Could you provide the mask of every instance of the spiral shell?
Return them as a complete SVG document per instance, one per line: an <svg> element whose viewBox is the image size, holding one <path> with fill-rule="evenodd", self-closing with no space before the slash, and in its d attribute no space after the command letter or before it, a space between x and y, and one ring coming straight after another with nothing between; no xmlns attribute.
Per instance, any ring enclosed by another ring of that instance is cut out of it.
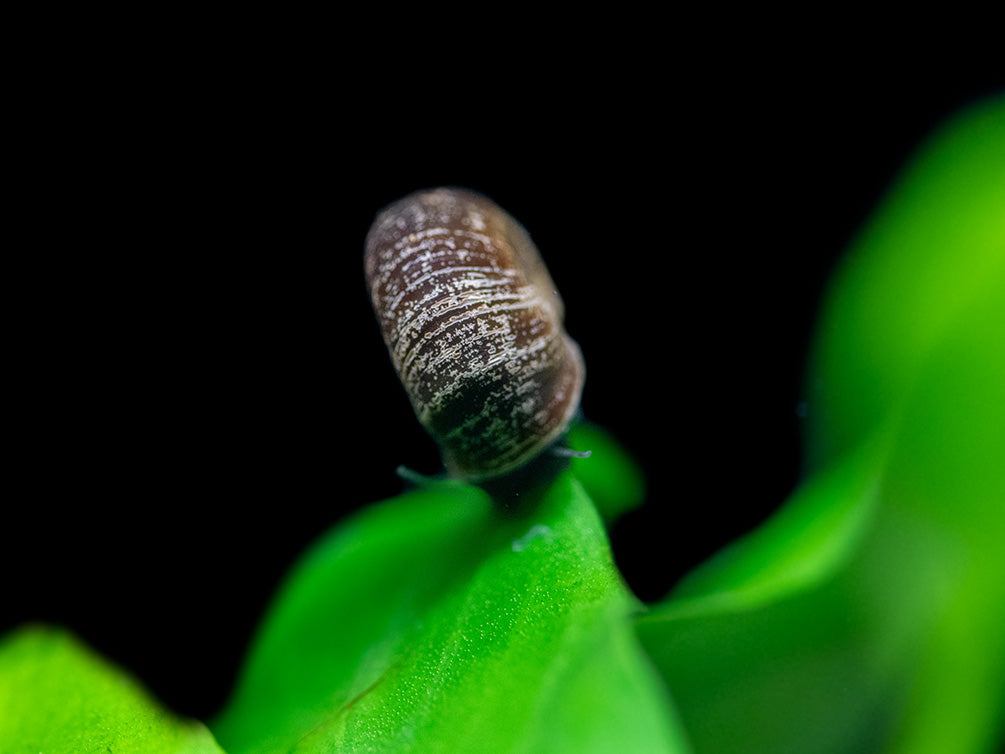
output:
<svg viewBox="0 0 1005 754"><path fill-rule="evenodd" d="M579 405L585 370L578 345L563 331L563 305L537 250L524 228L488 198L469 190L440 188L411 194L381 211L366 237L365 271L371 299L395 368L409 396L418 419L439 444L447 472L470 481L481 481L508 473L527 463L563 434Z"/></svg>

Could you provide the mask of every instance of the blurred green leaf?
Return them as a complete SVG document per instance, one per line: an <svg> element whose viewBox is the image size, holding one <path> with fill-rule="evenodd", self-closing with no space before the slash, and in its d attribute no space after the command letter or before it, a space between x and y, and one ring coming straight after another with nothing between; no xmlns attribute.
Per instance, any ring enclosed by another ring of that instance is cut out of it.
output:
<svg viewBox="0 0 1005 754"><path fill-rule="evenodd" d="M1005 99L999 97L966 110L940 128L903 170L832 276L829 294L824 302L811 361L809 388L812 414L807 449L813 466L824 464L855 446L889 416L902 408L924 363L960 320L1002 336L1002 323L970 316L968 312L981 290L1000 286L1005 267Z"/></svg>
<svg viewBox="0 0 1005 754"><path fill-rule="evenodd" d="M644 476L638 464L614 437L602 427L587 421L578 421L570 428L567 438L569 448L580 453L589 453L588 457L571 459L572 470L608 526L621 515L641 505L645 499L646 487Z"/></svg>
<svg viewBox="0 0 1005 754"><path fill-rule="evenodd" d="M80 754L92 752L123 754L222 754L209 732L198 722L177 720L164 710L133 680L95 655L65 631L31 626L9 634L0 641L0 749L6 754Z"/></svg>
<svg viewBox="0 0 1005 754"><path fill-rule="evenodd" d="M337 528L314 548L290 577L266 619L230 704L212 727L231 754L246 752L388 751L393 752L686 752L663 688L635 641L628 616L638 608L615 571L600 518L575 477L566 471L535 501L524 501L522 510L504 514L479 488L439 481L371 508Z"/></svg>
<svg viewBox="0 0 1005 754"><path fill-rule="evenodd" d="M1005 737L1005 362L1005 100L998 99L967 111L937 134L908 169L854 246L836 279L822 317L811 373L810 477L772 521L698 570L638 624L639 635L666 678L697 752L972 754L998 752Z"/></svg>
<svg viewBox="0 0 1005 754"><path fill-rule="evenodd" d="M872 521L885 443L877 439L802 485L783 509L748 536L723 550L682 580L674 590L672 600L642 620L666 619L673 617L744 611L787 598L814 587L841 567L855 552Z"/></svg>

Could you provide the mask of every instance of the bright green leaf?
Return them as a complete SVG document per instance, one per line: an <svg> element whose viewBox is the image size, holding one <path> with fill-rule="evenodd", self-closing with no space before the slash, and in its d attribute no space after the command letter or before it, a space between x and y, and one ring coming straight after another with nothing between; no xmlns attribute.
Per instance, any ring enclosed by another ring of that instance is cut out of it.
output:
<svg viewBox="0 0 1005 754"><path fill-rule="evenodd" d="M566 441L572 450L589 453L588 457L571 459L571 464L573 471L605 521L609 525L622 514L641 505L646 497L646 486L644 476L638 464L611 434L594 423L580 420L570 428Z"/></svg>
<svg viewBox="0 0 1005 754"><path fill-rule="evenodd" d="M573 474L565 473L536 501L524 500L520 511L500 512L482 490L452 482L438 482L369 509L325 536L291 575L265 621L232 700L212 729L232 754L270 752L386 751L391 752L669 752L686 751L662 686L636 644L628 616L638 608L614 568L601 521Z"/></svg>
<svg viewBox="0 0 1005 754"><path fill-rule="evenodd" d="M97 754L222 754L209 732L199 723L176 719L164 710L132 679L91 652L65 631L42 627L30 627L15 632L0 640L0 749L6 754Z"/></svg>
<svg viewBox="0 0 1005 754"><path fill-rule="evenodd" d="M1005 742L1005 487L1005 133L1005 98L969 110L938 133L909 168L853 247L824 309L813 365L810 444L812 476L776 516L759 531L724 551L679 586L666 602L638 621L639 636L666 677L698 754L814 752L818 754L992 754Z"/></svg>
<svg viewBox="0 0 1005 754"><path fill-rule="evenodd" d="M726 548L689 575L675 588L672 601L656 609L642 620L660 620L692 614L709 615L718 612L744 611L787 598L814 587L837 571L853 554L871 523L885 448L885 439L881 436L858 451L805 483L775 516L749 535Z"/></svg>
<svg viewBox="0 0 1005 754"><path fill-rule="evenodd" d="M944 125L905 168L853 244L832 279L830 292L824 304L811 360L810 382L812 421L807 449L814 465L823 464L854 447L888 416L903 408L922 363L960 317L966 317L968 307L981 288L1000 284L1005 262L1005 96L972 107ZM1001 323L971 320L971 324L1001 333Z"/></svg>

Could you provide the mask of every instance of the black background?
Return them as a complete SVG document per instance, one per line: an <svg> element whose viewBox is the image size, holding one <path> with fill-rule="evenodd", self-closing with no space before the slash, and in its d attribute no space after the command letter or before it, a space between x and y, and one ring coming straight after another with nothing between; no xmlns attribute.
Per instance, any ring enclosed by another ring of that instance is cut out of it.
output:
<svg viewBox="0 0 1005 754"><path fill-rule="evenodd" d="M137 675L177 711L205 718L223 701L255 623L296 554L351 510L400 491L396 465L436 473L436 449L417 424L386 356L362 283L362 241L377 209L415 188L459 184L485 192L523 222L535 239L566 302L568 330L584 349L588 372L583 411L622 439L648 471L649 502L611 532L615 555L633 589L645 600L659 599L685 571L768 516L799 480L803 364L823 286L833 265L913 149L940 120L1001 84L986 68L950 71L919 53L877 64L843 42L828 50L717 46L680 49L688 34L623 39L613 51L605 29L558 54L546 38L523 39L507 51L414 44L388 69L380 44L338 53L360 31L344 27L326 43L266 34L227 48L174 36L150 49L143 34L116 46L86 45L55 63L37 53L23 67L35 76L12 118L20 133L10 144L16 198L10 203L6 414L9 449L2 532L0 632L34 619L63 624Z"/></svg>

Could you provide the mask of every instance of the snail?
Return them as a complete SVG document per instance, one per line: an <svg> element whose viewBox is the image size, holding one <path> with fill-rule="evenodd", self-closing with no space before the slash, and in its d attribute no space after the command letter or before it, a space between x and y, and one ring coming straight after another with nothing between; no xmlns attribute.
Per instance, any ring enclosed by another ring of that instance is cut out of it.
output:
<svg viewBox="0 0 1005 754"><path fill-rule="evenodd" d="M483 195L466 189L440 188L417 192L393 203L379 213L366 238L364 264L370 296L391 360L420 422L439 445L448 474L475 483L508 475L555 445L578 410L585 374L580 348L564 331L562 302L538 251L526 230L503 209Z"/></svg>

